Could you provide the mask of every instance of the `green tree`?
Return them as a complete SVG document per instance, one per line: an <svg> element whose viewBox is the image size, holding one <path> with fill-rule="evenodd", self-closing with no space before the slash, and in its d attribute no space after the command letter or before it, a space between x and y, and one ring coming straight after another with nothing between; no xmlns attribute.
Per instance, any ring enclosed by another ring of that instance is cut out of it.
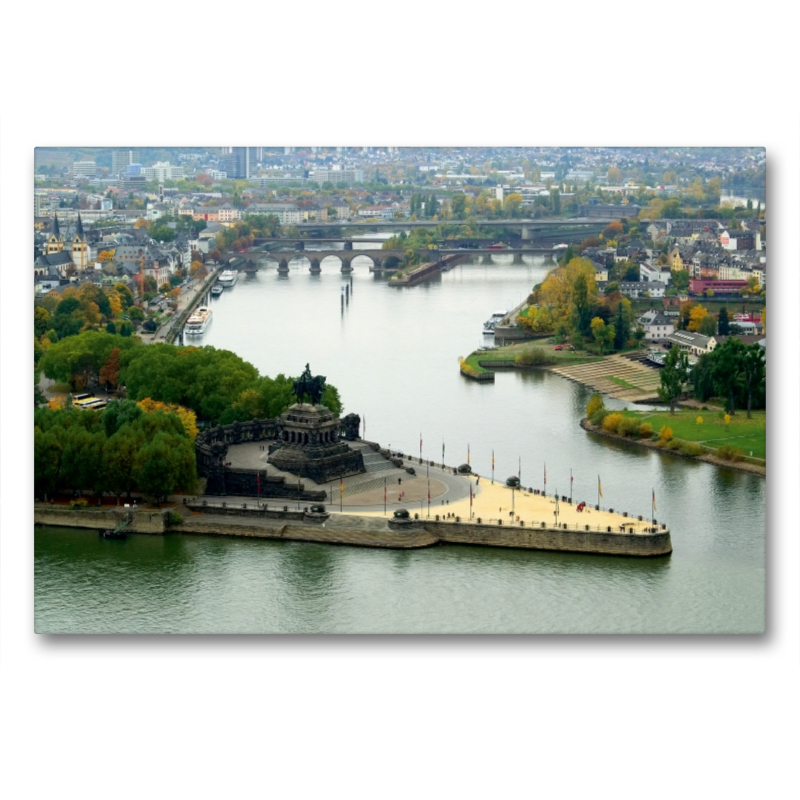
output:
<svg viewBox="0 0 800 800"><path fill-rule="evenodd" d="M720 336L725 336L729 335L729 316L726 308L724 307L720 309L718 317L718 331Z"/></svg>
<svg viewBox="0 0 800 800"><path fill-rule="evenodd" d="M42 337L46 332L50 326L51 314L42 306L36 306L34 310L34 325L35 335L38 337Z"/></svg>
<svg viewBox="0 0 800 800"><path fill-rule="evenodd" d="M726 398L726 409L730 415L735 415L737 391L741 388L743 383L744 357L746 349L745 345L738 339L731 337L713 351L713 378L716 390L720 396Z"/></svg>
<svg viewBox="0 0 800 800"><path fill-rule="evenodd" d="M631 337L631 330L634 319L634 315L631 303L627 298L621 298L617 305L617 311L614 324L615 330L614 346L618 351L626 346Z"/></svg>
<svg viewBox="0 0 800 800"><path fill-rule="evenodd" d="M700 321L698 329L698 332L706 336L712 336L716 334L717 330L717 324L712 314L706 314Z"/></svg>
<svg viewBox="0 0 800 800"><path fill-rule="evenodd" d="M610 347L613 343L615 335L615 329L614 325L606 325L605 321L598 317L594 317L591 321L590 328L595 341L599 344L601 355L606 347Z"/></svg>
<svg viewBox="0 0 800 800"><path fill-rule="evenodd" d="M668 353L663 367L660 371L660 380L661 384L657 391L659 398L664 402L669 404L670 416L675 414L675 404L682 394L688 381L689 374L688 355L677 347L673 346Z"/></svg>
<svg viewBox="0 0 800 800"><path fill-rule="evenodd" d="M751 420L751 412L754 394L758 392L765 393L766 383L766 375L765 352L757 343L746 348L742 360L741 379L747 398L747 418Z"/></svg>

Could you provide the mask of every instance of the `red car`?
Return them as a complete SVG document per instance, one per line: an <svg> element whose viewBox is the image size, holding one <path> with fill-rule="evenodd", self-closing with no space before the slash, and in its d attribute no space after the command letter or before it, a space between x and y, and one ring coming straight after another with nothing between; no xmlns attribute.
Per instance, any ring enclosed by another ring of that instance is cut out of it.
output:
<svg viewBox="0 0 800 800"><path fill-rule="evenodd" d="M564 346L562 345L556 345L554 349L557 351L560 351L564 349Z"/></svg>

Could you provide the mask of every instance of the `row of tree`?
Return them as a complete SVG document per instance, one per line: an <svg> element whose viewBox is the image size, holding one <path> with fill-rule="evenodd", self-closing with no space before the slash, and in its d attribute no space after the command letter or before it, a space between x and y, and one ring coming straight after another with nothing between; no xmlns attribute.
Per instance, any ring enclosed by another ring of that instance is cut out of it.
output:
<svg viewBox="0 0 800 800"><path fill-rule="evenodd" d="M676 346L672 347L665 360L665 364L660 373L661 386L658 391L660 399L670 405L670 414L674 413L676 403L686 390L688 385L692 385L694 396L703 402L713 397L724 398L728 414L734 415L736 408L746 408L749 419L753 408L764 408L766 403L766 357L764 349L757 344L745 345L741 340L731 337L709 353L702 354L694 366L690 368L687 354Z"/></svg>
<svg viewBox="0 0 800 800"><path fill-rule="evenodd" d="M149 399L191 409L198 417L214 424L277 416L292 403L292 378L280 375L275 378L260 376L255 367L232 352L211 347L176 347L164 344L141 345L140 340L97 331L87 331L51 345L38 364L47 377L69 384L74 391L99 382L111 389L124 386L128 398L135 401ZM343 409L337 388L329 384L323 396L323 404L338 414Z"/></svg>
<svg viewBox="0 0 800 800"><path fill-rule="evenodd" d="M87 491L98 497L108 493L129 498L134 491L143 493L157 502L176 492L195 492L197 483L196 462L191 429L187 432L178 413L161 410L147 411L132 401L114 401L101 413L71 408L56 409L42 408L36 410L34 420L34 476L36 497L43 499L65 492L81 493Z"/></svg>

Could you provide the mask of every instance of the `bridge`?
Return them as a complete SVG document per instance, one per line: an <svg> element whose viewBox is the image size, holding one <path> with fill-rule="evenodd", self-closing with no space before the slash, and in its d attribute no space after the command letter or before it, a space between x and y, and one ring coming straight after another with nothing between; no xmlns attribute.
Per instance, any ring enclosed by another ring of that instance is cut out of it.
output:
<svg viewBox="0 0 800 800"><path fill-rule="evenodd" d="M288 273L290 262L297 260L307 260L310 264L310 273L315 274L321 273L321 260L330 257L337 258L341 264L341 272L347 274L353 271L352 259L363 256L372 262L371 271L396 269L404 261L406 249L332 250L298 250L266 251L255 249L236 255L247 262L244 271L253 272L258 270L260 264L265 266L269 262L277 262L279 272ZM511 249L481 248L418 248L414 250L421 255L437 258L447 255L482 255L490 262L492 256L505 255L513 255L515 264L523 264L522 255L550 255L556 257L563 251L558 249L539 247L523 247Z"/></svg>
<svg viewBox="0 0 800 800"><path fill-rule="evenodd" d="M615 216L604 219L595 218L545 219L472 220L456 220L452 219L435 221L391 221L370 219L362 221L320 222L297 223L294 227L300 230L322 230L340 228L364 227L372 229L389 230L435 227L442 225L475 225L486 227L520 228L522 239L530 239L532 231L560 227L581 226L601 229L610 222L615 221Z"/></svg>

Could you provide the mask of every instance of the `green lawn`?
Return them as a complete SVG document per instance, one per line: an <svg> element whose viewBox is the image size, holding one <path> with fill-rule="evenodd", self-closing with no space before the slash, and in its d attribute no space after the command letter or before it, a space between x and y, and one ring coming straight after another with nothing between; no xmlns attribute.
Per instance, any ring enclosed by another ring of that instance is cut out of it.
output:
<svg viewBox="0 0 800 800"><path fill-rule="evenodd" d="M748 421L745 410L739 410L731 417L730 426L724 424L724 412L691 410L683 409L670 416L668 412L625 411L624 414L652 424L655 433L663 426L671 427L675 438L699 443L710 448L717 448L724 445L740 448L745 456L749 456L751 451L755 458L766 459L766 410L752 411L752 419ZM696 421L699 415L704 421L698 425Z"/></svg>

